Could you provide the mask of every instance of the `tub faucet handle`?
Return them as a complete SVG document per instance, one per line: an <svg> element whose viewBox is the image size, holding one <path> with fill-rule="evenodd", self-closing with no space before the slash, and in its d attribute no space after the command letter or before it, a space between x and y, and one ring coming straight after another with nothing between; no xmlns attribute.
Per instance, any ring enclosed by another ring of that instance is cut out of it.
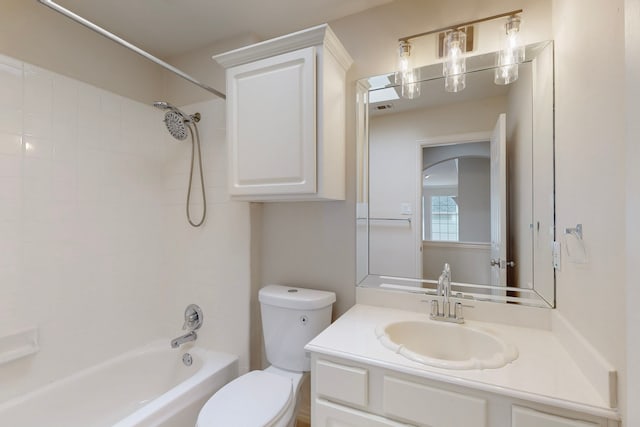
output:
<svg viewBox="0 0 640 427"><path fill-rule="evenodd" d="M194 331L198 329L202 326L203 320L203 314L201 309L198 305L194 304L190 304L185 310L184 316L185 320L182 329L185 330Z"/></svg>

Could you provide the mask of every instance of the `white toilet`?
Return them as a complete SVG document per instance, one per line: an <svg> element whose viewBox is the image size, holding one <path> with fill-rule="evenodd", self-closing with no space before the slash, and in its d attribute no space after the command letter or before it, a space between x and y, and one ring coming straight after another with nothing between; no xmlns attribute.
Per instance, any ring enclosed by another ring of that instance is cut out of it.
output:
<svg viewBox="0 0 640 427"><path fill-rule="evenodd" d="M200 411L197 422L197 427L216 427L220 426L245 427L282 427L294 425L300 386L304 377L310 369L310 360L304 350L304 346L330 324L332 304L336 301L335 293L276 285L269 285L259 291L263 329L267 360L272 364L266 370L249 372L224 386L210 398Z"/></svg>

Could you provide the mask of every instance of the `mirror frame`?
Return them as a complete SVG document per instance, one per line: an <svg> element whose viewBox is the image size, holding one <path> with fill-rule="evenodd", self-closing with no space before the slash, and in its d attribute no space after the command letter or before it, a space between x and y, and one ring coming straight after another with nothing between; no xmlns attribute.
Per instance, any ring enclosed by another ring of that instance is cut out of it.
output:
<svg viewBox="0 0 640 427"><path fill-rule="evenodd" d="M372 88L367 77L356 81L356 131L357 175L356 204L356 286L432 295L436 294L435 289L425 288L423 284L432 282L422 279L388 276L369 273L369 230L370 226L369 203L369 110L368 96L369 91L386 88L395 87L395 83ZM506 286L476 285L488 289L496 294L483 295L466 291L463 287L452 284L452 292L455 297L484 301L508 303L547 308L555 308L556 280L556 270L549 259L549 266L553 271L553 297L545 299L535 288L535 280L531 288L526 288ZM550 49L551 94L551 128L550 142L551 146L552 222L550 232L553 243L557 238L555 219L555 112L555 99L554 50L553 41L544 41L526 46L525 62L533 62L546 48ZM494 62L495 52L467 57L467 73L471 73L495 68ZM443 80L441 62L421 67L421 82L439 79ZM532 144L536 143L536 135L532 134ZM393 75L388 73L383 76Z"/></svg>

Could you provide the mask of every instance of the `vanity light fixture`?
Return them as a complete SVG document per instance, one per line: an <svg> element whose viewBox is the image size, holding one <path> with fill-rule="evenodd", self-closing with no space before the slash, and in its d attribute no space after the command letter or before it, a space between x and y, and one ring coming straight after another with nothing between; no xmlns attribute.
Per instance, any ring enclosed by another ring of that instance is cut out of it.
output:
<svg viewBox="0 0 640 427"><path fill-rule="evenodd" d="M443 65L443 74L445 78L445 90L449 92L459 92L465 88L466 61L464 53L473 49L467 43L467 33L473 31L473 24L484 22L506 17L504 47L498 53L496 63L497 67L494 80L496 84L508 84L516 80L518 75L518 64L524 60L524 48L518 39L521 21L519 14L523 12L522 8L512 11L408 36L398 39L399 45L399 62L398 69L395 74L396 84L401 86L401 93L403 97L411 99L420 95L420 83L419 68L410 65L411 50L412 46L410 40L433 34L444 33L442 46L445 58Z"/></svg>
<svg viewBox="0 0 640 427"><path fill-rule="evenodd" d="M420 94L419 73L419 69L412 67L411 62L411 50L412 46L409 41L402 40L399 42L398 53L398 69L395 74L395 83L401 87L401 95L403 98L412 99L417 98Z"/></svg>
<svg viewBox="0 0 640 427"><path fill-rule="evenodd" d="M503 42L502 40L503 47L496 55L496 65L494 79L495 84L502 85L510 84L518 79L518 64L524 61L525 52L519 36L520 31L521 17L514 15L509 17L504 26Z"/></svg>

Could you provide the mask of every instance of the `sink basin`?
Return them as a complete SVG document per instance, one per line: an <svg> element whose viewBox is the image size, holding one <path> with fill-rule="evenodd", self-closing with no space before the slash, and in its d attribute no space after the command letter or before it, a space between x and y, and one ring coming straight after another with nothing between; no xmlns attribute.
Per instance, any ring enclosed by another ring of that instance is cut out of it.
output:
<svg viewBox="0 0 640 427"><path fill-rule="evenodd" d="M464 324L457 324L433 321L403 321L387 324L376 328L376 334L382 345L411 360L431 366L448 369L476 369L499 368L515 360L518 356L517 348L492 332Z"/></svg>

